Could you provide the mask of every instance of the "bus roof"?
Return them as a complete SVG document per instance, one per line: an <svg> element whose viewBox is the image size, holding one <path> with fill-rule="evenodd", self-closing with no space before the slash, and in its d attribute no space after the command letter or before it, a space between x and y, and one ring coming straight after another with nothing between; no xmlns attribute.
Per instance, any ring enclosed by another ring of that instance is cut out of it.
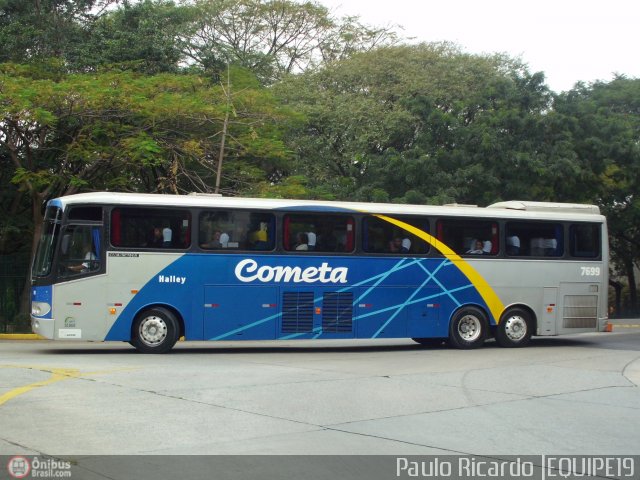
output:
<svg viewBox="0 0 640 480"><path fill-rule="evenodd" d="M497 208L524 211L551 212L562 212L578 214L592 214L596 215L600 214L599 206L586 204L565 203L545 202L521 201L504 201L490 205L486 208Z"/></svg>
<svg viewBox="0 0 640 480"><path fill-rule="evenodd" d="M332 201L235 197L201 194L181 195L104 192L91 192L71 195L52 200L53 203L63 207L82 204L111 205L164 206L207 208L235 208L269 210L321 212L336 212L353 211L367 213L410 215L446 215L467 217L519 218L569 220L578 220L578 216L591 216L590 221L605 221L596 205L542 202L512 201L495 203L485 208L469 205L442 206Z"/></svg>

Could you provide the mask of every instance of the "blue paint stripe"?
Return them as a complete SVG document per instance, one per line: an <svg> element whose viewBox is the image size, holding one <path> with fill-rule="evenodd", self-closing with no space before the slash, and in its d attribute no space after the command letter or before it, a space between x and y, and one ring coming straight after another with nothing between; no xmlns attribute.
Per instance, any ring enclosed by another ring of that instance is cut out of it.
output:
<svg viewBox="0 0 640 480"><path fill-rule="evenodd" d="M357 316L354 320L354 323L361 319L389 311L397 310L385 326L398 315L402 308L423 301L447 295L459 306L460 302L451 294L474 287L469 285L449 290L444 287L434 276L442 267L454 265L449 259L444 259L431 274L421 263L430 260L425 258L415 259L405 263L410 258L404 257L389 270L383 273L373 276L355 284L338 290L339 293L347 292L375 280L377 282L372 286L355 301L354 305L377 287L392 274L410 267L416 264L428 274L427 280L411 295L407 301L402 304L389 307ZM279 318L283 315L279 313L235 329L212 338L209 340L220 340L225 339L238 333L246 331L254 327ZM415 300L411 300L424 286L429 280L433 280L443 291L436 294L425 297ZM306 331L305 333L295 334L278 338L282 339L291 339L311 333ZM321 301L322 297L314 298L314 304ZM319 336L323 333L321 329L315 338Z"/></svg>
<svg viewBox="0 0 640 480"><path fill-rule="evenodd" d="M433 272L429 272L420 262L419 265L428 275L421 285L412 293L404 303L400 305L394 313L374 334L372 338L377 338L380 334L399 314L424 287L431 279L433 279L437 272L445 265L446 261L442 261L438 266Z"/></svg>
<svg viewBox="0 0 640 480"><path fill-rule="evenodd" d="M265 318L239 328L230 331L216 337L211 338L210 340L220 340L228 337L237 333L239 333L272 320L276 319L283 314L279 313L266 318Z"/></svg>
<svg viewBox="0 0 640 480"><path fill-rule="evenodd" d="M447 293L443 292L439 292L439 293L416 299L408 303L408 305L412 305L423 301L430 300L443 296ZM366 314L360 315L359 318L360 319L374 315L380 313L393 310L399 307L399 305L395 305L379 310L375 312L371 312ZM451 290L451 292L455 292L460 291L467 289L473 288L473 285L467 285Z"/></svg>
<svg viewBox="0 0 640 480"><path fill-rule="evenodd" d="M212 338L209 340L222 340L238 333L242 332L269 321L281 317L281 313L262 319L250 324L246 325ZM338 290L339 293L346 292L352 289L372 281L372 280L381 278L384 280L389 275L389 271L384 273L376 275L348 287ZM408 267L424 259L419 260L415 260L400 267L399 268L396 264L394 272ZM314 298L314 303L317 303L321 301L322 297ZM405 256L399 263L401 263L407 259Z"/></svg>
<svg viewBox="0 0 640 480"><path fill-rule="evenodd" d="M446 288L437 278L433 278L434 282L435 283L442 289L443 293L447 294L451 300L455 303L458 308L461 304L451 293L451 291ZM424 271L428 273L428 272L425 267L421 264L418 265L424 270Z"/></svg>
<svg viewBox="0 0 640 480"><path fill-rule="evenodd" d="M352 305L354 306L367 296L367 295L377 287L393 273L399 270L401 266L406 259L407 258L403 258L387 272L377 280L375 284L368 288L361 296L354 300Z"/></svg>

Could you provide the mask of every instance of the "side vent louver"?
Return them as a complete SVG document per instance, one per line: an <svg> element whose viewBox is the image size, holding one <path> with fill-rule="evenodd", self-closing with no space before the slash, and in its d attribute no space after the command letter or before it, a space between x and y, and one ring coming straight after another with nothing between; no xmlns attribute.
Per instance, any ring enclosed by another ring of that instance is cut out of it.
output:
<svg viewBox="0 0 640 480"><path fill-rule="evenodd" d="M341 333L352 332L353 324L353 293L349 292L326 292L323 297L322 320L322 330L326 333Z"/></svg>
<svg viewBox="0 0 640 480"><path fill-rule="evenodd" d="M563 327L568 328L595 328L597 325L597 303L598 297L595 295L565 295L564 300Z"/></svg>
<svg viewBox="0 0 640 480"><path fill-rule="evenodd" d="M298 333L311 332L313 329L313 307L314 297L312 292L283 292L283 299L282 328L282 333Z"/></svg>

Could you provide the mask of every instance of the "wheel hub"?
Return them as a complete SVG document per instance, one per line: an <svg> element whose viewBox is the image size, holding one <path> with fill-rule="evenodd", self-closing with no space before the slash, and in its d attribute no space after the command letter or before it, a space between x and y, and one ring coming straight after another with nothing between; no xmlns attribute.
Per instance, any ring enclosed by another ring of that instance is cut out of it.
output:
<svg viewBox="0 0 640 480"><path fill-rule="evenodd" d="M151 316L144 319L140 324L139 331L142 342L149 346L153 346L161 343L167 337L167 326L163 319L157 316Z"/></svg>
<svg viewBox="0 0 640 480"><path fill-rule="evenodd" d="M458 326L458 330L460 337L467 341L474 341L480 336L481 332L481 324L479 319L475 316L467 315L461 319Z"/></svg>
<svg viewBox="0 0 640 480"><path fill-rule="evenodd" d="M527 328L526 321L522 317L518 316L512 316L506 320L505 328L505 332L508 338L515 341L518 341L525 337L527 332Z"/></svg>

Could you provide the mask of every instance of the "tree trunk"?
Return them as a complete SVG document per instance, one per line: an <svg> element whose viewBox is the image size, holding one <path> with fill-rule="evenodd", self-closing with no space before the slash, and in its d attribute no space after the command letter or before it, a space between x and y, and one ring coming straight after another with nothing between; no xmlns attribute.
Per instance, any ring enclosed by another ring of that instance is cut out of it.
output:
<svg viewBox="0 0 640 480"><path fill-rule="evenodd" d="M224 156L224 152L227 132L229 117L229 111L227 110L224 120L219 152L217 169L215 189L214 192L215 194L219 194L221 179L222 167Z"/></svg>
<svg viewBox="0 0 640 480"><path fill-rule="evenodd" d="M221 137L218 159L216 178L216 182L214 192L215 194L219 194L220 186L221 182L222 166L224 158L225 146L230 114L231 105L231 91L229 67L227 64L227 85L226 89L222 86L226 96L226 109Z"/></svg>
<svg viewBox="0 0 640 480"><path fill-rule="evenodd" d="M637 289L633 262L625 262L625 266L628 280L629 294L629 303L631 312L635 313L638 309L637 296Z"/></svg>
<svg viewBox="0 0 640 480"><path fill-rule="evenodd" d="M31 251L29 261L29 268L30 268L33 263L38 243L40 239L43 229L43 218L41 210L42 201L44 197L36 192L32 192L32 208L33 234ZM25 283L20 300L20 314L26 315L30 315L31 287L31 273L29 269L26 277Z"/></svg>
<svg viewBox="0 0 640 480"><path fill-rule="evenodd" d="M622 292L623 286L622 282L610 280L609 283L614 289L615 294L614 307L613 313L612 311L609 317L615 316L619 316L622 309Z"/></svg>

